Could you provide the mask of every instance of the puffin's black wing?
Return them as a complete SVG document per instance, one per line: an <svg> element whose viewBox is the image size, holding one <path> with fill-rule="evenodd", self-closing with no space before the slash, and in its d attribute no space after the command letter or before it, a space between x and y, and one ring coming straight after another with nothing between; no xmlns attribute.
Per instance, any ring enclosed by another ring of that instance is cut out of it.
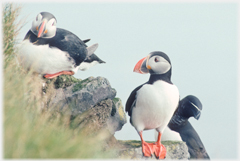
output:
<svg viewBox="0 0 240 161"><path fill-rule="evenodd" d="M37 37L32 33L31 30L28 31L27 34L25 35L24 40L26 40L26 39L30 39L30 42L33 42L31 40L34 39L34 36L35 36L35 41L36 41ZM32 37L32 38L31 38ZM34 40L33 40L34 41Z"/></svg>
<svg viewBox="0 0 240 161"><path fill-rule="evenodd" d="M93 53L93 54L87 57L84 61L85 62L92 63L90 62L96 61L100 63L104 63L106 62L102 60Z"/></svg>
<svg viewBox="0 0 240 161"><path fill-rule="evenodd" d="M63 29L57 28L57 30L56 34L49 43L49 46L52 47L56 47L63 51L65 51L74 59L77 66L82 62L84 61L87 55L87 51L85 43L74 34L68 31Z"/></svg>
<svg viewBox="0 0 240 161"><path fill-rule="evenodd" d="M84 43L86 43L90 41L92 39L90 39L83 40Z"/></svg>
<svg viewBox="0 0 240 161"><path fill-rule="evenodd" d="M85 59L84 62L90 63L94 61L97 61L99 63L107 63L105 61L101 60L98 56L93 53L94 54L92 54ZM87 40L83 40L83 41L87 47L86 43L90 41L92 39L85 39Z"/></svg>
<svg viewBox="0 0 240 161"><path fill-rule="evenodd" d="M179 127L176 129L175 127L174 131L180 132L179 133L183 141L186 142L187 146L188 146L188 150L190 154L190 158L193 159L210 159L210 158L199 136L195 130L192 126L188 120L185 125L184 123L184 126ZM169 125L170 129L171 129L171 124L170 127Z"/></svg>
<svg viewBox="0 0 240 161"><path fill-rule="evenodd" d="M136 98L136 94L139 89L144 85L147 83L145 83L141 85L134 89L131 93L126 103L125 110L125 111L129 113L128 114L131 118L132 112L132 108L134 107Z"/></svg>

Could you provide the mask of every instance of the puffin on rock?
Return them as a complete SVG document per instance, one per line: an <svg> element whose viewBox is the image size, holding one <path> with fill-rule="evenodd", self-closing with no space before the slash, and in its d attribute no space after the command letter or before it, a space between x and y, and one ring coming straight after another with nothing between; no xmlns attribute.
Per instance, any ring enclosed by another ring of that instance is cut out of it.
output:
<svg viewBox="0 0 240 161"><path fill-rule="evenodd" d="M44 77L50 79L58 76L63 74L68 75L72 75L76 73L78 69L85 70L94 65L98 63L106 63L97 57L94 53L98 46L98 43L88 47L85 43L89 41L89 39L83 41L74 34L67 30L56 27L57 20L51 13L47 12L42 12L37 15L36 19L32 22L32 26L26 35L23 41L19 46L18 51L19 58L21 63L25 68L30 69L30 67L34 71L44 75Z"/></svg>
<svg viewBox="0 0 240 161"><path fill-rule="evenodd" d="M142 143L142 151L144 156L150 156L154 153L157 158L162 159L166 158L166 148L161 143L161 136L164 130L168 124L174 112L178 106L179 100L179 93L178 89L171 81L171 76L172 66L169 57L165 53L158 51L154 51L156 52L151 52L148 56L140 60L135 66L134 71L143 74L150 73L150 77L148 81L134 89L131 93L126 103L125 111L127 112L130 117L130 122L135 128L140 136ZM158 138L156 143L148 143L143 140L142 134L144 130L149 130L151 129L156 129L158 133Z"/></svg>

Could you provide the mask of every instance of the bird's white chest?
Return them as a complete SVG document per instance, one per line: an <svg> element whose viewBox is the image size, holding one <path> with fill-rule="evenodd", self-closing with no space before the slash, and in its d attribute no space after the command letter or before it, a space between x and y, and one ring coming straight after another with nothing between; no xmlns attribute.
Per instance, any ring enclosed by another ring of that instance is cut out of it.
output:
<svg viewBox="0 0 240 161"><path fill-rule="evenodd" d="M136 100L136 107L133 108L132 117L132 121L135 127L137 126L141 129L142 128L144 129L163 128L167 125L171 118L174 112L177 107L179 100L179 92L177 87L176 86L160 80L161 81L156 81L153 85L147 84L143 86L142 87L137 93Z"/></svg>
<svg viewBox="0 0 240 161"><path fill-rule="evenodd" d="M35 45L28 40L24 40L18 47L18 54L20 62L25 68L30 68L36 72L40 73L41 74L53 74L62 71L73 70L74 68L74 64L73 60L69 59L68 53L60 50L61 49L55 48L49 48L49 45Z"/></svg>

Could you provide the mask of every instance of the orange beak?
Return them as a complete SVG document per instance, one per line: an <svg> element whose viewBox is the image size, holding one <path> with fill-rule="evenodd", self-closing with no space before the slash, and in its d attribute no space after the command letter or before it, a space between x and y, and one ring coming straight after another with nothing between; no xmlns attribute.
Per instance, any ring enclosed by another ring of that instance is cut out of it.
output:
<svg viewBox="0 0 240 161"><path fill-rule="evenodd" d="M147 58L148 57L145 57L140 60L138 62L135 66L133 71L141 74L146 74L146 72L144 72L140 69L142 69L142 66L144 62ZM146 68L146 67L145 66L145 68Z"/></svg>
<svg viewBox="0 0 240 161"><path fill-rule="evenodd" d="M38 38L41 37L42 34L45 27L45 23L47 22L43 21L38 32L38 37L37 35Z"/></svg>

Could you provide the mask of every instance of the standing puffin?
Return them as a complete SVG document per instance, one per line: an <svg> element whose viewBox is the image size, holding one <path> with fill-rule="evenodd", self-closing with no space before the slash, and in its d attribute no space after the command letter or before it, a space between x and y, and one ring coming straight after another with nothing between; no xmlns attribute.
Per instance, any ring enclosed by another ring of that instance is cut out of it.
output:
<svg viewBox="0 0 240 161"><path fill-rule="evenodd" d="M78 69L83 70L87 69L91 66L97 64L96 62L101 63L105 63L94 54L94 53L98 46L98 43L88 47L85 43L90 40L83 41L74 34L69 31L56 27L57 20L51 13L47 12L42 12L37 15L36 19L32 22L32 26L26 35L23 41L20 45L18 49L19 56L21 64L26 68L29 69L31 68L34 71L44 75L44 77L50 79L58 76L63 74L68 75L72 75L76 73ZM81 66L84 61L84 65L82 68Z"/></svg>
<svg viewBox="0 0 240 161"><path fill-rule="evenodd" d="M196 97L192 95L188 95L180 101L178 109L176 111L170 121L168 125L169 128L174 131L180 134L181 137L184 142L186 142L190 156L191 159L210 159L210 158L199 136L188 120L191 116L198 120L201 114L202 106L200 100Z"/></svg>
<svg viewBox="0 0 240 161"><path fill-rule="evenodd" d="M164 159L166 155L166 148L161 143L161 136L164 130L168 124L174 112L178 106L179 100L179 93L178 89L171 81L171 76L172 66L169 57L165 53L158 51L154 51L156 52L151 52L148 56L140 60L135 66L134 71L142 74L146 73L150 73L150 77L148 81L134 89L130 95L127 101L125 110L130 117L130 122L135 128L140 136L142 143L142 151L144 156L151 156L154 152L156 157L160 159ZM142 134L144 130L149 130L151 129L156 129L158 133L158 139L156 143L148 143L143 140Z"/></svg>

